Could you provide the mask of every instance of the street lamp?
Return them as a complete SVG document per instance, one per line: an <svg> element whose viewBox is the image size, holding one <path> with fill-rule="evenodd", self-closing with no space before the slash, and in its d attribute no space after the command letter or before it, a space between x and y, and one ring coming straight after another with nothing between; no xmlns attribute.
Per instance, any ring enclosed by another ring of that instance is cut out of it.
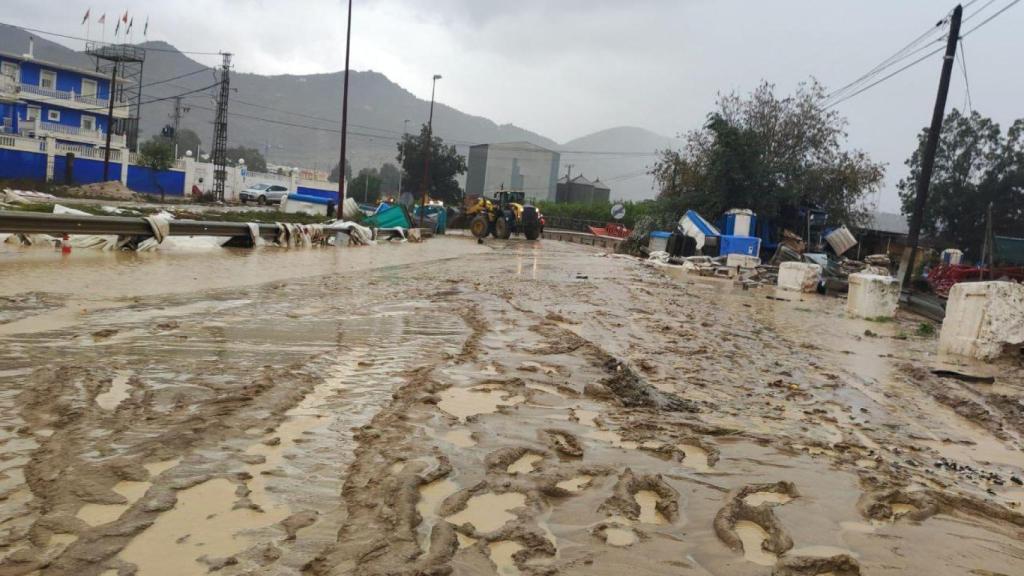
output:
<svg viewBox="0 0 1024 576"><path fill-rule="evenodd" d="M427 141L425 147L425 160L420 219L420 225L421 229L423 226L427 203L430 178L430 163L432 140L432 121L435 98L436 85L436 81L443 77L438 74L433 75L431 103L428 121Z"/></svg>

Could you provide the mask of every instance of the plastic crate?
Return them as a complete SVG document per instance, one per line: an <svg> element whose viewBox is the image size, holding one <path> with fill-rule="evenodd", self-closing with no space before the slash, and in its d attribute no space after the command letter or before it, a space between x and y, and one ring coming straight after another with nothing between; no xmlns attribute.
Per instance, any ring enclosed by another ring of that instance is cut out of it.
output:
<svg viewBox="0 0 1024 576"><path fill-rule="evenodd" d="M750 256L758 256L760 252L761 239L757 237L722 235L720 241L719 255L738 254Z"/></svg>

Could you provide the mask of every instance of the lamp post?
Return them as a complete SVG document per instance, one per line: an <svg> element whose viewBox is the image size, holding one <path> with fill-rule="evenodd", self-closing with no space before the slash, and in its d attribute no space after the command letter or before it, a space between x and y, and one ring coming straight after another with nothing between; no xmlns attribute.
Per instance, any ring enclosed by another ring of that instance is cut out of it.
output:
<svg viewBox="0 0 1024 576"><path fill-rule="evenodd" d="M349 69L349 60L351 29L352 5L352 0L348 1L348 13L346 39L345 64L342 119L339 170L339 200L337 208L337 219L342 221L346 187L345 176L346 150L347 117L348 103Z"/></svg>
<svg viewBox="0 0 1024 576"><path fill-rule="evenodd" d="M424 172L422 188L422 195L420 219L419 223L421 228L423 227L424 219L427 203L430 178L430 163L432 140L432 121L435 98L436 81L443 77L435 73L433 77L430 109L428 121L427 140L425 146Z"/></svg>

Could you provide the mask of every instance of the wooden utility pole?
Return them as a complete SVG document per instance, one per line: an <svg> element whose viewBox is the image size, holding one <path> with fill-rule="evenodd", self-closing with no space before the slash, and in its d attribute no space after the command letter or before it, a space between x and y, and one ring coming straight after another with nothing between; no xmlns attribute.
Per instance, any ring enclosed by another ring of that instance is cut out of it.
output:
<svg viewBox="0 0 1024 576"><path fill-rule="evenodd" d="M908 247L909 253L905 253L903 258L904 266L903 288L909 290L913 277L914 263L930 185L939 139L941 132L950 81L960 30L963 7L958 4L951 15L950 27L937 96L927 140L921 162L920 172L917 183L914 207L908 237Z"/></svg>

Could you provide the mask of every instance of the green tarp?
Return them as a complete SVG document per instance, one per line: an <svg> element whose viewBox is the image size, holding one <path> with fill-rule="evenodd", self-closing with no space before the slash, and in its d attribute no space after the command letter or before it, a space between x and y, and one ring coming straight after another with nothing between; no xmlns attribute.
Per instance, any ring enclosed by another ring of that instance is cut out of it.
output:
<svg viewBox="0 0 1024 576"><path fill-rule="evenodd" d="M407 229L411 227L411 221L405 208L399 205L382 211L364 219L361 223L362 225L373 228L392 228L399 227Z"/></svg>
<svg viewBox="0 0 1024 576"><path fill-rule="evenodd" d="M994 261L996 265L1017 265L1024 266L1024 238L1016 238L1010 237L994 236Z"/></svg>

